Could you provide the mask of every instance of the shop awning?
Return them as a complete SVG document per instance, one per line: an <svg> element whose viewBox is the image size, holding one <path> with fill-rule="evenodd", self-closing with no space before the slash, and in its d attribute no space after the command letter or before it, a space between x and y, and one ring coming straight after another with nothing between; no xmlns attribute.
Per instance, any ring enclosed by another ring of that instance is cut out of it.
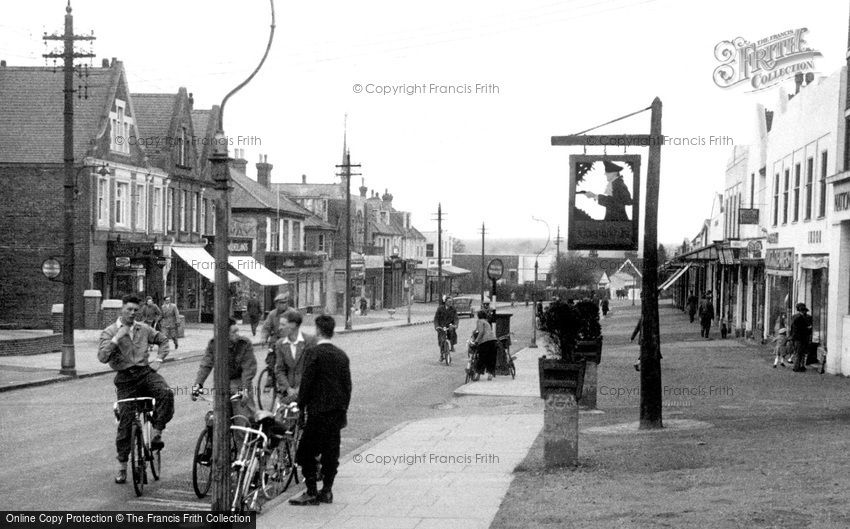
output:
<svg viewBox="0 0 850 529"><path fill-rule="evenodd" d="M267 268L250 256L228 256L228 262L235 270L249 279L263 286L275 286L287 284L288 282Z"/></svg>
<svg viewBox="0 0 850 529"><path fill-rule="evenodd" d="M800 267L804 269L816 269L829 268L829 256L803 256L800 260Z"/></svg>
<svg viewBox="0 0 850 529"><path fill-rule="evenodd" d="M472 273L468 270L452 265L442 265L442 271L443 275L447 277L464 275ZM434 266L429 267L427 272L428 276L436 276L438 273L438 267Z"/></svg>
<svg viewBox="0 0 850 529"><path fill-rule="evenodd" d="M687 272L691 265L689 264L680 269L666 280L659 288L659 292L663 291L667 289L685 273Z"/></svg>
<svg viewBox="0 0 850 529"><path fill-rule="evenodd" d="M214 283L216 265L214 257L202 248L196 247L188 247L172 246L172 250L191 267L210 281ZM228 271L228 281L230 283L239 281L239 277Z"/></svg>

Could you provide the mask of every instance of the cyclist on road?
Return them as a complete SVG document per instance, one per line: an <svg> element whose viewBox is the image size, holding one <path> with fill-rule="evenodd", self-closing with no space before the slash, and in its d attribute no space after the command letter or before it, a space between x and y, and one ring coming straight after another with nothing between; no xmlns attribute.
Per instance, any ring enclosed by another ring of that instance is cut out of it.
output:
<svg viewBox="0 0 850 529"><path fill-rule="evenodd" d="M457 341L456 329L459 321L457 313L451 304L451 298L444 296L440 301L433 320L434 327L438 334L438 348L441 343L441 328L447 328L446 337L449 341L452 351L454 351L454 346Z"/></svg>
<svg viewBox="0 0 850 529"><path fill-rule="evenodd" d="M164 378L156 372L170 351L170 344L167 336L144 323L135 321L142 301L132 294L122 298L122 307L119 319L101 332L98 355L99 362L106 363L117 373L114 379L118 400L139 397L153 397L156 402L152 421L153 431L151 446L152 450L160 450L164 447L162 432L175 413L173 395ZM121 404L116 439L118 466L115 482L121 484L126 482L126 472L130 446L131 427L134 414L133 407ZM148 360L149 344L159 345L158 355L153 361Z"/></svg>
<svg viewBox="0 0 850 529"><path fill-rule="evenodd" d="M279 327L283 336L275 343L275 378L277 385L277 392L282 403L287 404L296 401L304 370L306 356L304 352L308 348L316 345L316 338L312 336L304 336L300 329L303 320L301 314L293 309L281 314Z"/></svg>
<svg viewBox="0 0 850 529"><path fill-rule="evenodd" d="M262 326L260 334L262 344L268 347L266 359L266 365L268 369L269 375L267 382L267 387L273 387L275 383L274 377L276 356L274 350L274 346L278 339L282 338L280 331L280 318L289 308L289 293L285 291L274 297L275 308L268 315Z"/></svg>
<svg viewBox="0 0 850 529"><path fill-rule="evenodd" d="M251 420L255 410L252 393L252 384L257 371L257 363L252 344L248 338L239 334L239 330L235 319L229 318L230 325L228 341L229 387L230 395L241 394L241 399L233 402L233 415L243 415ZM214 366L215 342L210 340L205 353L201 360L192 390L191 397L193 401L197 399L205 382Z"/></svg>

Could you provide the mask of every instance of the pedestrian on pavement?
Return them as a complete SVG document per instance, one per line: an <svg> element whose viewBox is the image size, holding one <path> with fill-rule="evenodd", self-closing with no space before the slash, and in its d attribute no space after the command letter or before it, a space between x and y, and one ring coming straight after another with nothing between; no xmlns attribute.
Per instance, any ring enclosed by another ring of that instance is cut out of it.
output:
<svg viewBox="0 0 850 529"><path fill-rule="evenodd" d="M687 308L690 319L690 323L694 322L695 315L698 307L699 300L692 290L687 300Z"/></svg>
<svg viewBox="0 0 850 529"><path fill-rule="evenodd" d="M296 462L301 465L307 491L289 501L294 505L314 505L333 502L332 488L338 467L341 439L340 432L347 424L347 412L351 398L352 384L348 356L331 342L334 333L335 321L329 314L316 317L315 324L318 335L318 344L305 350L306 364L298 396L298 402L302 411L299 420L303 421L306 414L306 422L296 454ZM323 488L317 491L317 456L321 456Z"/></svg>
<svg viewBox="0 0 850 529"><path fill-rule="evenodd" d="M315 337L309 335L305 336L301 330L302 316L298 311L290 310L281 315L280 327L283 335L275 344L275 376L278 397L282 403L288 404L296 400L303 376L305 361L305 350L317 344Z"/></svg>
<svg viewBox="0 0 850 529"><path fill-rule="evenodd" d="M155 329L162 316L162 313L159 307L154 302L152 296L147 296L146 302L141 309L140 320Z"/></svg>
<svg viewBox="0 0 850 529"><path fill-rule="evenodd" d="M362 295L359 300L360 312L361 315L366 315L368 311L368 303L364 296L363 298Z"/></svg>
<svg viewBox="0 0 850 529"><path fill-rule="evenodd" d="M513 290L510 295L511 308L515 306L516 298L516 294Z"/></svg>
<svg viewBox="0 0 850 529"><path fill-rule="evenodd" d="M715 317L714 310L714 306L712 302L712 291L707 291L704 296L699 308L699 315L701 327L701 337L703 337L710 340L710 330L712 321Z"/></svg>
<svg viewBox="0 0 850 529"><path fill-rule="evenodd" d="M252 292L247 304L246 309L249 323L251 328L252 336L256 336L256 331L263 312L262 308L257 296L257 292Z"/></svg>
<svg viewBox="0 0 850 529"><path fill-rule="evenodd" d="M157 371L170 351L169 338L146 324L136 321L141 301L135 294L122 297L122 308L118 319L102 331L99 342L98 359L101 363L107 363L117 373L114 379L118 400L139 397L154 397L155 403L152 425L154 429L150 447L154 450L161 450L164 446L161 433L174 415L174 401L172 392L165 380ZM119 423L117 428L116 443L118 466L115 482L121 484L126 482L126 469L130 448L131 425L134 418L134 406L123 403L119 405ZM159 348L158 356L152 361L148 361L150 344L156 344Z"/></svg>
<svg viewBox="0 0 850 529"><path fill-rule="evenodd" d="M793 372L805 372L808 346L810 342L812 330L812 319L808 314L808 310L805 304L801 302L796 305L797 312L791 319L789 330L789 338L792 342L794 351L796 355Z"/></svg>
<svg viewBox="0 0 850 529"><path fill-rule="evenodd" d="M290 299L288 291L284 291L274 298L275 308L268 315L261 328L261 344L268 347L265 361L269 373L273 375L268 377L267 387L272 388L275 384L274 377L276 356L274 347L278 339L282 338L280 326L280 316L290 309Z"/></svg>
<svg viewBox="0 0 850 529"><path fill-rule="evenodd" d="M230 396L240 395L241 399L232 402L233 410L231 415L242 415L250 419L254 417L255 408L253 398L252 384L257 371L257 363L251 340L239 334L239 329L234 318L229 318L228 357L229 374L230 378L229 385ZM211 339L200 362L191 394L191 398L194 402L200 394L204 384L214 366L215 342Z"/></svg>
<svg viewBox="0 0 850 529"><path fill-rule="evenodd" d="M527 290L524 294L524 296L525 306L528 307L529 305L529 294Z"/></svg>
<svg viewBox="0 0 850 529"><path fill-rule="evenodd" d="M170 296L165 296L163 305L161 309L161 330L167 337L173 341L174 345L174 349L178 349L179 317L179 313L176 304L172 303Z"/></svg>
<svg viewBox="0 0 850 529"><path fill-rule="evenodd" d="M774 350L775 359L772 367L775 368L779 365L784 368L785 366L785 357L788 352L788 343L787 332L785 328L781 328L773 341L775 343Z"/></svg>
<svg viewBox="0 0 850 529"><path fill-rule="evenodd" d="M473 334L473 342L478 346L478 353L479 365L476 371L481 372L487 371L488 375L488 381L495 377L495 372L497 356L497 339L493 330L492 326L488 321L488 313L484 310L478 310L477 317L476 328Z"/></svg>
<svg viewBox="0 0 850 529"><path fill-rule="evenodd" d="M605 316L606 318L609 311L609 300L606 298L601 301L601 308L603 315L603 319Z"/></svg>

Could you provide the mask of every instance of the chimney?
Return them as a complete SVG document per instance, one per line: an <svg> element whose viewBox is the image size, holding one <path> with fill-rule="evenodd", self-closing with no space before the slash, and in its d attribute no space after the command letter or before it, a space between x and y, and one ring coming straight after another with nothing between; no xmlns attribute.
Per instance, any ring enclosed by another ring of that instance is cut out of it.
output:
<svg viewBox="0 0 850 529"><path fill-rule="evenodd" d="M193 93L189 93L188 96L189 111L191 112L192 111L194 106L194 102Z"/></svg>
<svg viewBox="0 0 850 529"><path fill-rule="evenodd" d="M267 155L260 155L260 161L256 164L257 172L257 182L267 188L270 188L270 176L273 165L267 162Z"/></svg>
<svg viewBox="0 0 850 529"><path fill-rule="evenodd" d="M368 189L365 185L364 178L361 178L361 185L359 188L360 196L364 198L365 198L367 193Z"/></svg>
<svg viewBox="0 0 850 529"><path fill-rule="evenodd" d="M230 165L231 169L241 172L242 174L246 174L247 165L247 161L244 157L244 149L234 149L234 158L230 160Z"/></svg>
<svg viewBox="0 0 850 529"><path fill-rule="evenodd" d="M117 62L117 58L113 57L111 59L111 66L115 66Z"/></svg>
<svg viewBox="0 0 850 529"><path fill-rule="evenodd" d="M801 72L797 72L795 75L794 79L795 85L795 95L799 93L802 85L804 81L804 74Z"/></svg>
<svg viewBox="0 0 850 529"><path fill-rule="evenodd" d="M307 178L306 174L302 174L302 184L306 184L307 182Z"/></svg>
<svg viewBox="0 0 850 529"><path fill-rule="evenodd" d="M110 59L104 58L102 60L102 67L105 68L109 68L110 65L109 60Z"/></svg>
<svg viewBox="0 0 850 529"><path fill-rule="evenodd" d="M0 67L6 67L7 65L6 61L4 60L0 60Z"/></svg>
<svg viewBox="0 0 850 529"><path fill-rule="evenodd" d="M384 204L384 205L387 209L391 209L392 205L393 195L389 194L387 189L385 187L385 192L383 196L381 198Z"/></svg>

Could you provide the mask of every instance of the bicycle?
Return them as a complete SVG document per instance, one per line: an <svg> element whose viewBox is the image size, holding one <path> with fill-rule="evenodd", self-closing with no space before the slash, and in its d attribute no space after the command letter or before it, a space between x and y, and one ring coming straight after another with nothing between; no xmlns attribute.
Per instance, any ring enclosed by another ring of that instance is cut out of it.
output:
<svg viewBox="0 0 850 529"><path fill-rule="evenodd" d="M263 457L263 472L261 478L261 489L266 499L271 499L287 490L294 479L296 483L300 483L294 459L294 455L301 436L301 429L299 425L299 410L296 402L285 405L280 404L272 415L257 414L262 429L269 433L270 443L270 449ZM278 422L278 415L282 416Z"/></svg>
<svg viewBox="0 0 850 529"><path fill-rule="evenodd" d="M214 411L208 410L204 418L205 426L197 440L193 457L192 481L194 491L198 498L204 498L209 491L212 481L213 445ZM233 435L229 435L230 442L231 460L236 458L237 447ZM250 419L242 415L231 416L231 422L241 419L250 425ZM199 395L198 400L209 402L214 401ZM231 403L240 397L235 395L229 399ZM232 409L228 414L232 414Z"/></svg>
<svg viewBox="0 0 850 529"><path fill-rule="evenodd" d="M451 355L451 345L448 338L448 331L451 327L447 326L448 327L437 327L439 347L440 347L440 362L446 361L446 366L450 366L452 362Z"/></svg>
<svg viewBox="0 0 850 529"><path fill-rule="evenodd" d="M274 371L267 367L260 372L256 389L257 405L260 410L271 410L278 397Z"/></svg>
<svg viewBox="0 0 850 529"><path fill-rule="evenodd" d="M131 424L130 445L130 464L134 491L138 497L143 495L144 486L148 483L146 467L149 461L152 476L155 481L159 480L161 473L161 450L151 450L151 440L152 418L155 402L154 397L136 397L117 400L113 405L113 410L116 420L120 422L119 404L133 402L134 416Z"/></svg>
<svg viewBox="0 0 850 529"><path fill-rule="evenodd" d="M511 338L509 333L498 338L497 354L504 354L504 361L509 375L515 380L516 374L516 369L514 361L516 357L510 354Z"/></svg>

